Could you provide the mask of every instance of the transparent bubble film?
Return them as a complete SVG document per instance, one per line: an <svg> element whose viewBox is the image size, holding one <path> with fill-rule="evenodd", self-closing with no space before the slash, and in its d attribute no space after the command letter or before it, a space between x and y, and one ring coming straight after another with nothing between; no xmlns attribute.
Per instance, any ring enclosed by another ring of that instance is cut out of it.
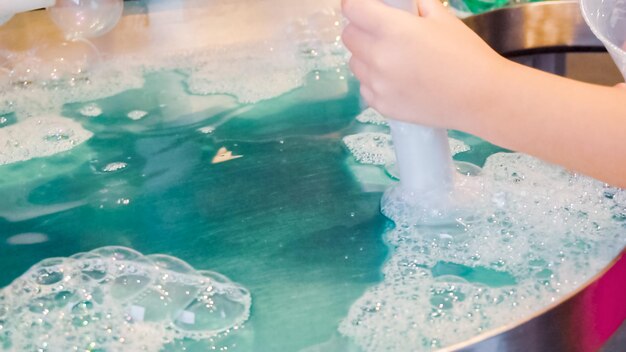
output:
<svg viewBox="0 0 626 352"><path fill-rule="evenodd" d="M99 249L65 258L51 258L40 262L0 292L0 344L5 350L20 351L143 351L157 351L178 339L221 339L232 331L240 329L248 317L251 303L250 294L246 289L215 272L196 270L179 259L164 255L147 255L122 247L104 247Z"/></svg>
<svg viewBox="0 0 626 352"><path fill-rule="evenodd" d="M217 0L203 23L249 40L219 39L185 51L163 46L157 54L109 56L95 45L117 18L100 20L100 8L84 9L89 16L87 26L66 26L62 40L27 51L0 53L0 243L9 249L0 261L5 286L0 292L0 351L394 351L435 350L523 318L569 294L609 263L626 244L626 192L524 155L508 152L472 136L451 130L449 140L457 171L453 193L427 195L446 202L454 210L445 214L416 214L412 204L422 202L424 195L405 193L399 186L396 159L386 119L372 108L363 109L357 83L346 68L349 55L339 40L343 23L337 1L287 0L259 1ZM124 15L119 26L146 26ZM259 23L263 17L267 23L247 30L241 22ZM425 225L422 219L437 216L445 220ZM173 255L143 255L128 246L147 252ZM210 268L235 279L239 284L218 273L197 268ZM151 19L160 21L158 5ZM58 11L57 21L68 17Z"/></svg>

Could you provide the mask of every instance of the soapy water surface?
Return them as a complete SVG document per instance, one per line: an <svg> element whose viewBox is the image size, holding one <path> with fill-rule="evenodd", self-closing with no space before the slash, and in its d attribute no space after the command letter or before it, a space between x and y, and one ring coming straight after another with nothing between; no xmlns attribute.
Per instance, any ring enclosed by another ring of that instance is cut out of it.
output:
<svg viewBox="0 0 626 352"><path fill-rule="evenodd" d="M205 181L205 161L192 159L206 153L214 155L227 145L236 160L248 159L253 150L241 157L237 143L218 144L222 126L258 104L300 87L308 80L322 82L323 71L331 70L341 83L338 92L325 91L326 96L345 94L347 83L345 67L346 50L339 44L341 18L336 9L326 9L305 18L287 18L281 31L265 42L204 49L188 53L166 53L158 57L110 58L105 65L85 71L80 79L59 77L52 83L38 81L36 76L21 75L34 70L23 66L0 83L0 146L1 172L19 176L0 180L0 194L9 196L0 207L0 224L9 230L5 245L24 248L23 252L58 241L60 237L48 234L59 222L41 219L94 210L98 213L70 218L77 224L75 231L61 235L80 247L94 248L93 243L128 243L128 227L143 230L137 243L155 246L176 238L167 251L183 248L199 240L213 244L240 236L236 229L224 234L219 218L206 225L212 214L196 215L213 205L212 197L177 205L175 190L165 199L172 207L165 207L156 194L170 192L183 176L200 184L191 194L207 193L208 183L219 181L220 175L213 168ZM251 296L247 289L214 272L196 270L177 258L161 255L144 255L124 247L106 247L64 258L54 258L41 261L0 291L0 350L91 351L231 350L246 344L250 329L242 326L251 313ZM204 263L207 253L215 253L222 266L234 271L247 261L226 265L223 254L239 247L228 243L223 248L197 247L190 250L191 254L200 251ZM256 327L261 350L273 350L269 346L302 345L302 341L284 341L262 331L275 328ZM281 286L282 276L265 278L257 269L247 267L242 275L259 286ZM160 230L159 210L180 222L171 233L156 235ZM92 221L109 230L78 238L83 223L92 223ZM147 205L150 222L146 227L137 208L148 202L142 198L158 197ZM271 296L261 294L260 313L262 317L268 300L290 290L273 290ZM285 309L279 308L265 320L285 321ZM334 294L325 301L336 307L344 298ZM282 211L282 222L301 214L296 211ZM215 242L205 228L216 223L215 236L223 237ZM12 232L14 227L33 226L42 232L28 231ZM144 85L151 74L163 87ZM326 294L323 280L310 292ZM262 263L249 258L259 269L271 264L269 258ZM308 226L319 232L330 223ZM229 210L231 199L215 205ZM299 144L280 139L285 148ZM220 163L221 170L231 167L231 161ZM322 333L335 327L317 326ZM190 163L203 172L194 175ZM195 213L189 220L179 214ZM246 79L241 79L241 70L247 70ZM171 80L158 81L162 77L175 77ZM124 223L125 214L134 220ZM253 148L267 148L263 142ZM94 181L83 183L81 176ZM290 301L301 302L291 294ZM364 262L378 262L378 257Z"/></svg>
<svg viewBox="0 0 626 352"><path fill-rule="evenodd" d="M460 342L482 332L522 318L555 301L578 287L600 270L626 245L626 192L522 154L512 153L498 153L490 156L479 173L456 175L455 206L461 210L447 225L425 226L419 224L403 199L395 198L399 193L388 192L382 200L383 213L395 221L396 226L383 235L393 252L383 267L384 281L370 288L352 307L339 329L345 335L351 337L363 351L402 351L420 349L434 349ZM393 152L384 132L343 139L358 161L375 165Z"/></svg>
<svg viewBox="0 0 626 352"><path fill-rule="evenodd" d="M89 139L94 134L89 131L85 130L80 124L70 119L54 115L52 116L40 116L23 121L0 129L0 165L28 160L32 158L49 156L72 149Z"/></svg>
<svg viewBox="0 0 626 352"><path fill-rule="evenodd" d="M77 138L69 138L68 142L52 144L30 137L26 146L19 146L20 152L15 152L17 138L9 134L21 134L17 137L25 137L24 132L33 124L42 125L37 128L45 134L54 132L57 126L47 126L52 123L61 124L61 118L56 116L65 104L95 100L142 87L145 74L166 70L176 70L186 75L185 84L189 93L196 95L230 95L242 103L255 103L276 97L302 86L311 72L315 80L320 80L320 72L331 69L343 72L348 54L339 40L343 21L337 9L327 8L317 10L306 17L285 19L272 36L265 41L207 48L190 52L164 52L162 56L145 58L139 56L111 58L104 64L96 65L77 80L74 76L56 78L53 83L34 75L41 61L36 56L36 51L16 54L0 52L0 61L5 57L18 63L6 80L0 80L0 116L13 113L25 125L0 133L0 145L7 144L8 148L0 152L0 165L58 153L80 144L90 137L88 131L83 131L71 121L67 121L69 134L76 129ZM84 116L96 118L102 115L102 109L96 103L88 103L78 111ZM127 118L133 121L149 118L149 112L140 110L128 111ZM251 66L258 69L246 70L245 80L240 78L242 70ZM59 60L63 61L64 52L60 49ZM228 7L227 3L219 5Z"/></svg>
<svg viewBox="0 0 626 352"><path fill-rule="evenodd" d="M144 255L131 249L122 247L104 247L85 253L80 253L67 258L51 258L38 263L8 286L0 291L0 348L13 351L143 351L158 351L177 340L191 338L196 340L219 339L234 330L240 329L249 316L251 297L246 289L215 272L196 270L179 259L164 255Z"/></svg>
<svg viewBox="0 0 626 352"><path fill-rule="evenodd" d="M502 153L491 156L480 172L457 176L457 186L474 212L457 217L454 223L436 227L417 226L408 220L401 203L387 203L388 214L397 225L383 234L391 252L382 269L383 281L370 287L351 307L337 330L360 350L369 351L430 349L448 345L534 312L579 286L611 260L625 244L626 198L624 192L523 155ZM128 248L110 247L65 258L44 260L0 292L0 341L4 349L25 350L61 345L61 349L155 350L181 339L218 340L247 320L251 304L249 291L215 273L199 271L172 257L142 255ZM0 114L14 114L16 121L0 122L0 147L0 166L65 153L108 130L90 131L72 119L58 116L65 104L87 102L78 108L84 124L101 123L110 117L104 105L89 102L143 86L145 74L174 69L183 75L186 92L197 97L226 94L247 107L270 100L303 85L307 77L323 82L323 71L334 70L341 80L347 55L339 42L341 19L336 10L326 10L289 22L278 36L284 40L212 49L188 54L114 62L90 73L88 80L52 87L28 81L4 82L6 89L0 90ZM377 170L394 163L391 140L382 117L369 108L356 120L373 124L358 133L339 131L348 149L363 166ZM133 106L120 116L132 134L153 121L153 113ZM107 176L120 177L133 171L133 161L115 158L95 168ZM8 243L24 246L49 241L47 235L7 238ZM212 137L220 132L227 118L196 128L199 134ZM134 205L131 200L111 186L111 208ZM451 138L453 154L472 153L474 145ZM323 350L345 350L330 343ZM172 172L149 165L170 178ZM330 287L334 297L341 287ZM77 200L70 207L82 206Z"/></svg>

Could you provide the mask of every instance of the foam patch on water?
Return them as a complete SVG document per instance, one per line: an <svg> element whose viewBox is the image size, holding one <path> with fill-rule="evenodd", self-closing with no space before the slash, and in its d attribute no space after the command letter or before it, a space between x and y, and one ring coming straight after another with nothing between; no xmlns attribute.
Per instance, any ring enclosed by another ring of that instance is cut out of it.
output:
<svg viewBox="0 0 626 352"><path fill-rule="evenodd" d="M120 62L111 61L106 67L99 67L90 72L89 76L82 81L60 82L54 87L43 85L36 81L21 82L8 85L0 85L0 114L14 112L21 117L35 116L59 111L64 104L78 102L91 101L114 95L129 89L139 88L143 86L143 71L140 66L129 61L119 60ZM85 112L87 116L96 116L97 109L86 107L81 113Z"/></svg>
<svg viewBox="0 0 626 352"><path fill-rule="evenodd" d="M80 253L67 258L51 258L38 263L0 292L0 339L5 349L20 351L44 350L49 351L157 351L177 339L205 340L222 337L237 329L248 319L251 302L250 294L246 289L215 272L197 271L181 260L165 255L144 255L130 249L121 247L104 247L85 253Z"/></svg>
<svg viewBox="0 0 626 352"><path fill-rule="evenodd" d="M97 117L101 115L102 114L102 110L98 105L94 103L89 103L91 104L87 104L80 109L79 112L82 115L86 117Z"/></svg>
<svg viewBox="0 0 626 352"><path fill-rule="evenodd" d="M385 165L396 160L392 144L391 136L389 134L376 132L365 132L344 137L343 141L354 157L359 163L378 165Z"/></svg>
<svg viewBox="0 0 626 352"><path fill-rule="evenodd" d="M132 120L136 121L141 119L148 115L148 112L140 110L133 110L127 114L127 117Z"/></svg>
<svg viewBox="0 0 626 352"><path fill-rule="evenodd" d="M349 337L365 351L403 351L421 349L433 349L462 341L477 334L522 318L567 294L592 277L626 246L626 224L625 191L612 188L590 178L571 174L565 170L525 155L500 153L490 156L480 176L458 176L459 190L474 190L466 214L447 226L414 226L396 215L396 227L384 235L393 252L383 268L384 280L367 291L351 308L348 317L340 324L340 332Z"/></svg>
<svg viewBox="0 0 626 352"><path fill-rule="evenodd" d="M31 159L32 158L43 157L52 155L70 150L84 142L92 136L91 132L86 130L78 123L70 119L57 116L42 116L34 118L30 118L12 125L0 129L0 165L12 163Z"/></svg>
<svg viewBox="0 0 626 352"><path fill-rule="evenodd" d="M449 143L451 154L454 155L464 152L469 151L470 147L465 143L463 141L452 138L449 138Z"/></svg>
<svg viewBox="0 0 626 352"><path fill-rule="evenodd" d="M278 55L274 55L263 47L256 50L256 57L263 58L270 56L274 57L258 66L254 65L253 71L243 74L241 69L245 66L245 62L250 62L253 56L250 52L250 48L241 48L238 54L235 49L207 56L216 58L208 61L192 72L187 82L189 90L192 94L206 95L213 94L225 94L235 96L241 103L253 103L280 95L303 85L305 72L298 67L297 60L290 55L284 55L284 51ZM246 79L241 79L242 75Z"/></svg>
<svg viewBox="0 0 626 352"><path fill-rule="evenodd" d="M114 172L125 169L128 166L127 163L123 162L114 162L106 165L105 166L102 170L104 172Z"/></svg>
<svg viewBox="0 0 626 352"><path fill-rule="evenodd" d="M384 125L388 125L386 118L381 114L372 108L367 108L356 117L357 121L365 124Z"/></svg>
<svg viewBox="0 0 626 352"><path fill-rule="evenodd" d="M339 38L342 28L342 19L340 14L333 10L325 10L314 13L310 17L293 19L279 35L280 39L272 40L265 43L226 47L197 55L193 58L194 64L187 82L190 93L203 95L214 94L226 94L234 96L242 103L253 103L279 96L303 85L306 76L309 72L329 69L344 65L348 55Z"/></svg>
<svg viewBox="0 0 626 352"><path fill-rule="evenodd" d="M128 90L142 87L144 73L171 69L175 69L188 75L186 83L189 92L198 95L221 94L232 95L243 103L253 103L278 96L303 85L309 73L345 66L349 54L341 43L340 36L344 23L338 8L319 9L325 5L311 1L304 7L284 3L284 16L268 21L273 29L266 32L263 40L221 43L186 51L180 49L169 51L165 48L157 54L119 56L115 58L108 57L71 79L60 78L51 84L28 72L36 72L40 63L34 57L35 49L19 54L13 53L19 75L12 74L10 79L0 81L0 114L14 112L22 117L38 115L60 110L63 104L97 100ZM249 4L232 4L229 0L215 5L216 21L225 25L231 24L228 18L242 11L250 17ZM81 112L85 116L97 116L98 109L87 106ZM253 4L268 11L275 11L270 4ZM233 33L223 33L229 37ZM341 78L345 73L339 71Z"/></svg>
<svg viewBox="0 0 626 352"><path fill-rule="evenodd" d="M396 158L393 146L391 135L379 132L365 132L347 136L343 138L343 142L357 161L362 164L383 165L388 165L396 163ZM459 140L449 138L450 149L453 155L470 149L468 145Z"/></svg>

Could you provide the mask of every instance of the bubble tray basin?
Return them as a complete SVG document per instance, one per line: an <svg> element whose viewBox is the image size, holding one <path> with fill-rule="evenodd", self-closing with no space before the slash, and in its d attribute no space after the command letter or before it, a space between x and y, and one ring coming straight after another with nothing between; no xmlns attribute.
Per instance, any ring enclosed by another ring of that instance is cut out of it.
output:
<svg viewBox="0 0 626 352"><path fill-rule="evenodd" d="M473 351L592 351L602 347L626 317L626 192L456 131L449 131L451 150L458 169L457 187L476 210L451 224L427 227L387 220L380 212L380 197L395 181L393 149L384 118L361 105L358 84L346 67L348 55L338 40L343 23L337 0L214 1L180 0L126 1L123 19L112 32L89 41L67 42L44 10L17 15L0 28L0 268L0 350L43 349L182 351L363 351L450 350ZM602 45L589 34L573 1L562 1L494 11L464 20L504 55L550 52L549 48L600 51ZM571 39L534 27L547 41L512 40L500 50L497 37L485 33L484 22L509 26L497 17L523 21L551 14L575 29ZM90 64L79 71L64 63Z"/></svg>

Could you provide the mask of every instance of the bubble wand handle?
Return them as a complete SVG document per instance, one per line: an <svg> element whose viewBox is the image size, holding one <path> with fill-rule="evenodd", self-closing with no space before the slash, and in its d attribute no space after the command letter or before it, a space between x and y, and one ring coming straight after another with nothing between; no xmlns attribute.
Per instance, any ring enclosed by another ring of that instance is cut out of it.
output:
<svg viewBox="0 0 626 352"><path fill-rule="evenodd" d="M389 119L389 123L393 140L401 186L408 191L421 193L435 191L451 191L453 184L453 167L446 129L432 128L400 121ZM387 5L418 15L417 3L413 0L384 0Z"/></svg>

